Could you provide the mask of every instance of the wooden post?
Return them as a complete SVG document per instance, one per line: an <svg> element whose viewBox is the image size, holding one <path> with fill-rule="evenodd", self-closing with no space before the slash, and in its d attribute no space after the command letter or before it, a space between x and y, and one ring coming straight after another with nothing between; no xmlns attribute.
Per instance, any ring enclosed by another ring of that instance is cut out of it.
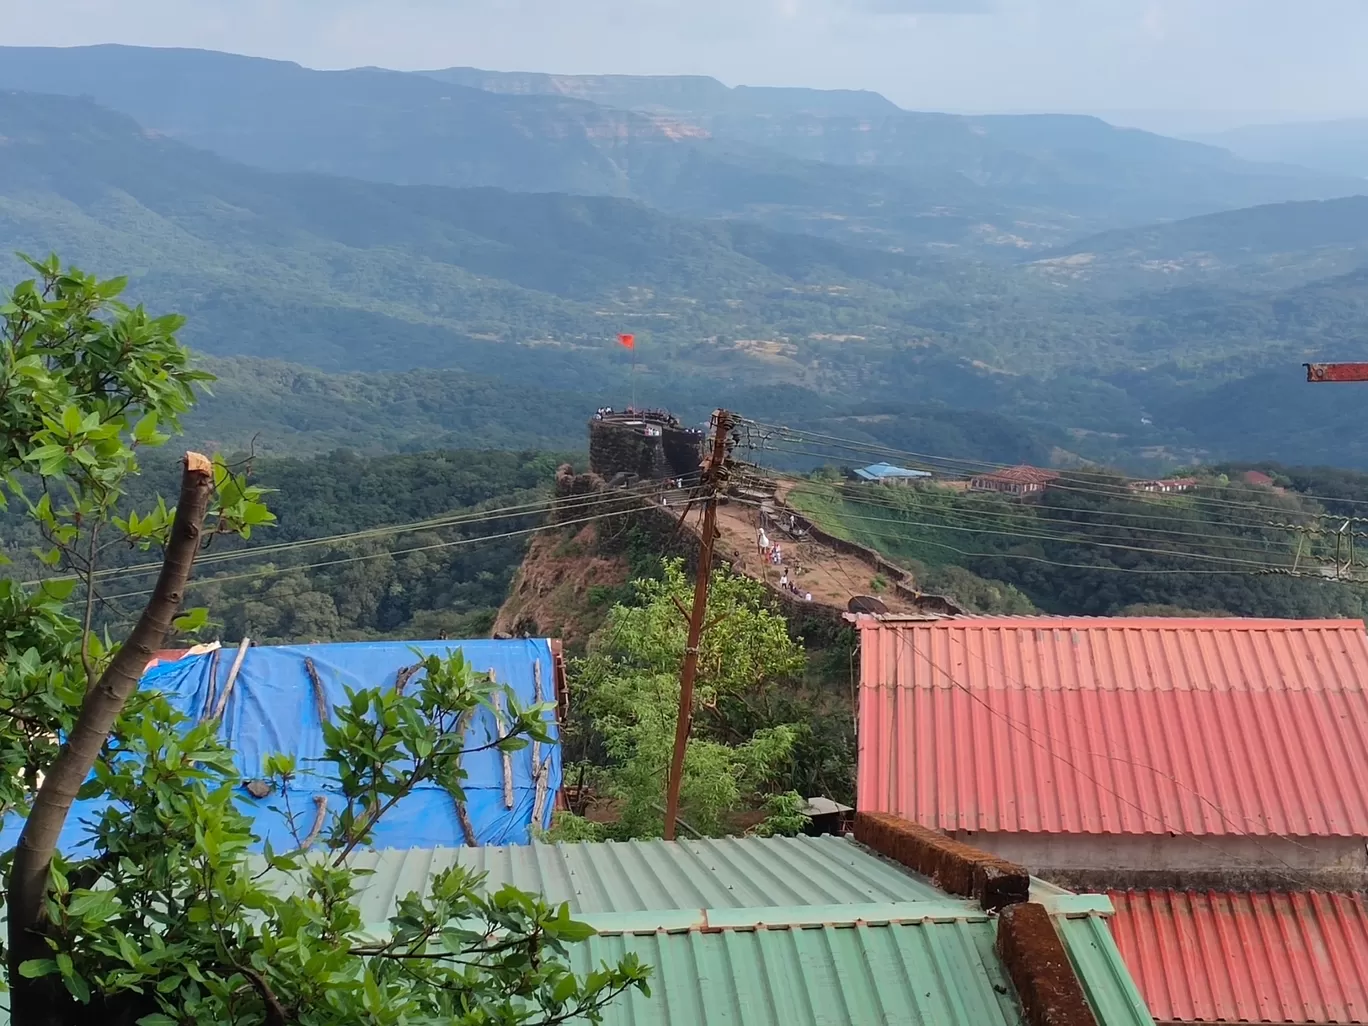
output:
<svg viewBox="0 0 1368 1026"><path fill-rule="evenodd" d="M732 424L732 415L724 410L716 410L712 418L713 442L711 455L704 461L702 479L704 491L703 521L694 595L680 680L680 699L675 740L667 788L663 835L665 840L675 840L675 835L683 768L692 719L692 706L700 643L705 616L716 529L717 488L727 459L726 443Z"/></svg>
<svg viewBox="0 0 1368 1026"><path fill-rule="evenodd" d="M223 691L219 697L212 714L214 719L222 719L230 696L250 645L250 639L245 635L241 641L227 678Z"/></svg>
<svg viewBox="0 0 1368 1026"><path fill-rule="evenodd" d="M512 759L511 752L507 750L500 751L502 764L503 782L503 797L506 810L511 810L514 806L514 793ZM492 702L499 742L508 737L509 727L504 714L504 693L496 691L493 695ZM496 681L495 668L490 668L488 677L492 683ZM535 753L533 769L535 773Z"/></svg>

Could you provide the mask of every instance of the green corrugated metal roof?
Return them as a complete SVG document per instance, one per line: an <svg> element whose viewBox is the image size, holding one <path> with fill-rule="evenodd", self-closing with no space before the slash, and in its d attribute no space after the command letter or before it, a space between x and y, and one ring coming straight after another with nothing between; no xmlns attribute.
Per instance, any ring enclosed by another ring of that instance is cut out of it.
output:
<svg viewBox="0 0 1368 1026"><path fill-rule="evenodd" d="M584 966L631 948L656 969L652 1000L630 999L611 1012L606 1023L640 1026L725 1023L729 1026L870 1023L1019 1023L1021 1014L992 947L998 925L973 902L946 894L925 879L845 838L827 836L566 844L360 853L355 865L373 870L359 898L366 923L383 924L397 898L424 889L429 875L458 862L487 872L490 888L508 883L570 905L579 918L598 928L602 935L573 951ZM1112 905L1104 895L1075 895L1037 880L1032 895L1050 910L1102 1026L1154 1026L1104 923Z"/></svg>
<svg viewBox="0 0 1368 1026"><path fill-rule="evenodd" d="M576 913L731 908L954 900L927 881L843 838L828 836L816 838L729 838L670 842L644 841L417 850L389 850L358 853L354 865L376 871L366 884L362 900L365 921L385 920L395 899L415 890L422 892L430 875L458 862L487 872L491 889L509 883L557 902L567 901Z"/></svg>
<svg viewBox="0 0 1368 1026"><path fill-rule="evenodd" d="M650 999L633 993L608 1007L605 1026L923 1026L1018 1026L1023 1017L1010 982L994 952L995 925L985 918L981 921L872 927L701 932L597 937L571 950L576 970L585 971L631 950L654 969Z"/></svg>
<svg viewBox="0 0 1368 1026"><path fill-rule="evenodd" d="M1105 1026L1153 1026L1154 1021L1117 947L1113 936L1104 918L1098 915L1058 916L1054 918L1072 963L1098 1019Z"/></svg>
<svg viewBox="0 0 1368 1026"><path fill-rule="evenodd" d="M489 886L512 885L570 903L578 917L596 926L601 934L570 949L572 964L583 973L630 950L653 968L652 996L625 995L606 1010L605 1026L1019 1026L1023 1012L993 947L998 923L972 902L952 896L846 838L760 838L361 852L352 864L375 872L359 881L363 922L383 925L399 897L424 889L431 874L458 862L487 871ZM1036 896L1049 907L1101 1026L1154 1026L1101 916L1089 910L1110 910L1105 896L1073 895L1042 884Z"/></svg>

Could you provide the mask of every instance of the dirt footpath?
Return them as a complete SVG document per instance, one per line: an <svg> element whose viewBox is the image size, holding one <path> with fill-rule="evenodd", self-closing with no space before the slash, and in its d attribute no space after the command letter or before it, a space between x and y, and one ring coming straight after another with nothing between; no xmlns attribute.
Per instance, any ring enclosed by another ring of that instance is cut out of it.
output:
<svg viewBox="0 0 1368 1026"><path fill-rule="evenodd" d="M768 530L770 541L779 545L783 556L783 566L772 566L762 559L757 545L758 509L749 505L725 502L718 506L718 553L731 562L734 569L777 588L783 569L788 568L791 579L803 593L811 593L813 602L844 609L851 598L860 595L872 595L880 598L892 612L916 612L915 607L896 593L889 582L879 591L874 583L875 570L856 557L839 553L816 541L792 539L778 527ZM701 528L701 509L689 511L687 524L696 531Z"/></svg>

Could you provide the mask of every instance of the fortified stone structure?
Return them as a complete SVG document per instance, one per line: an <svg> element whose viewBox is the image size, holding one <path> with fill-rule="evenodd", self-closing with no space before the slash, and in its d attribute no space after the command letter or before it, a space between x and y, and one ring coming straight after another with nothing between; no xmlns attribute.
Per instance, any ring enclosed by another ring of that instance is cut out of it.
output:
<svg viewBox="0 0 1368 1026"><path fill-rule="evenodd" d="M698 472L704 432L683 426L677 418L667 412L655 410L617 412L603 409L589 423L591 471L609 482L620 475L642 480L661 480L687 477Z"/></svg>

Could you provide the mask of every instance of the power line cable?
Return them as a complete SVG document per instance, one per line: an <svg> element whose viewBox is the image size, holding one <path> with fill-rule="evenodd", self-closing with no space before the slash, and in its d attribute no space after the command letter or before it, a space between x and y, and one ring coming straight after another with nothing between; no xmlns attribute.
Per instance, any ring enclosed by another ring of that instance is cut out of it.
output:
<svg viewBox="0 0 1368 1026"><path fill-rule="evenodd" d="M637 513L637 508L596 514L591 516L490 535L459 539L396 550L387 550L306 564L263 568L253 571L210 578L192 579L186 589L243 580L303 571L375 559L470 545L516 537ZM151 595L154 589L103 596L107 601Z"/></svg>
<svg viewBox="0 0 1368 1026"><path fill-rule="evenodd" d="M263 546L254 546L201 556L195 562L200 566L241 559L275 555L304 548L399 535L405 533L476 525L493 521L534 515L543 512L589 508L647 495L659 488L659 482L649 482L649 488L644 485L567 499L548 498L531 503L491 509L449 514L399 525L386 525L312 539L303 539ZM133 576L159 571L162 564L157 561L125 567L112 567L95 571L93 578ZM45 580L84 580L84 574L69 574L26 582L24 586L35 586Z"/></svg>
<svg viewBox="0 0 1368 1026"><path fill-rule="evenodd" d="M1168 516L1161 513L1138 512L1123 510L1093 510L1086 507L1066 506L1056 506L1032 501L1032 508L1071 512L1087 513L1097 515L1191 523L1191 518ZM1171 501L1157 495L1133 492L1128 490L1122 492L1080 488L1069 486L1065 490L1087 494L1096 494L1111 498L1119 498L1138 503L1159 506L1163 509L1171 509ZM1281 509L1230 501L1230 506L1247 513L1263 507L1285 516L1304 516L1315 519L1332 519L1338 522L1347 518L1331 517L1318 513ZM1228 517L1225 522L1246 526L1295 526L1263 520L1249 520L1242 518ZM780 451L816 455L804 450L775 450ZM856 461L841 457L841 462L852 466ZM1184 500L1192 500L1193 496L1185 495Z"/></svg>
<svg viewBox="0 0 1368 1026"><path fill-rule="evenodd" d="M1164 568L1128 567L1112 564L1096 564L1068 562L1030 554L999 551L977 551L965 549L947 543L926 538L919 538L915 541L920 545L928 545L971 558L1017 560L1068 569L1148 575L1201 575L1260 576L1271 574L1321 580L1325 579L1322 575L1270 568L1258 570L1192 568ZM807 520L818 521L819 517L806 513L802 513ZM748 504L742 500L733 497L730 502ZM1174 555L1171 551L1163 550L1163 554Z"/></svg>
<svg viewBox="0 0 1368 1026"><path fill-rule="evenodd" d="M1011 465L987 461L943 456L900 449L875 443L755 421L746 421L748 425L768 431L766 439L777 436L783 439L804 440L814 443L869 454L900 457L953 469L958 468L960 473L971 474L1008 469ZM1298 496L1325 502L1346 502L1368 506L1368 500L1357 500L1318 495L1306 492L1295 492ZM1206 496L1188 496L1201 502L1233 505L1245 508L1252 504ZM1077 471L1057 471L1063 480L1073 480L1083 484L1087 480L1078 478ZM1333 519L1343 519L1340 515L1324 512L1309 512L1302 515ZM1254 503L1259 508L1285 514L1292 511L1262 503ZM831 454L807 451L799 454L831 459ZM1137 500L1142 497L1131 492ZM758 448L765 449L763 442Z"/></svg>
<svg viewBox="0 0 1368 1026"><path fill-rule="evenodd" d="M1233 556L1227 557L1169 549L1160 549L1065 536L1029 533L1021 531L1004 531L977 527L930 523L919 521L866 516L855 514L846 514L846 518L868 522L972 533L1016 537L1028 540L1057 541L1082 545L1168 556L1174 556L1212 562L1227 562L1264 567L1268 564Z"/></svg>
<svg viewBox="0 0 1368 1026"><path fill-rule="evenodd" d="M1044 525L1086 528L1092 530L1124 531L1192 538L1231 545L1268 545L1269 539L1232 534L1221 534L1146 527L1142 525L1118 524L1055 517L1041 516L1036 512L1042 509L1105 516L1106 511L1047 506L1033 502L1014 509L993 509L980 506L941 509L925 506L915 510L891 498L873 495L850 495L837 490L834 497L843 504L854 506L870 506L905 513L921 513L928 516L1011 520L1018 519ZM1299 526L1261 522L1257 525L1262 531L1271 528L1297 531ZM1168 518L1180 522L1192 523L1184 518ZM789 493L802 492L800 486Z"/></svg>
<svg viewBox="0 0 1368 1026"><path fill-rule="evenodd" d="M1292 510L1279 507L1209 497L1188 493L1183 496L1184 501L1196 506L1208 506L1228 510L1236 510L1247 514L1261 510L1283 516L1305 516L1309 518L1341 521L1347 518L1324 513ZM1062 483L1065 479L1061 477L1051 482L1050 487L1054 489L1117 499L1125 499L1139 503L1158 505L1167 505L1165 499L1157 495L1132 491L1125 488L1111 488ZM774 447L771 451L795 455L804 455L831 460L831 455L800 449ZM854 462L846 458L836 457L837 461ZM977 472L961 472L975 477ZM1247 521L1250 526L1263 522Z"/></svg>

